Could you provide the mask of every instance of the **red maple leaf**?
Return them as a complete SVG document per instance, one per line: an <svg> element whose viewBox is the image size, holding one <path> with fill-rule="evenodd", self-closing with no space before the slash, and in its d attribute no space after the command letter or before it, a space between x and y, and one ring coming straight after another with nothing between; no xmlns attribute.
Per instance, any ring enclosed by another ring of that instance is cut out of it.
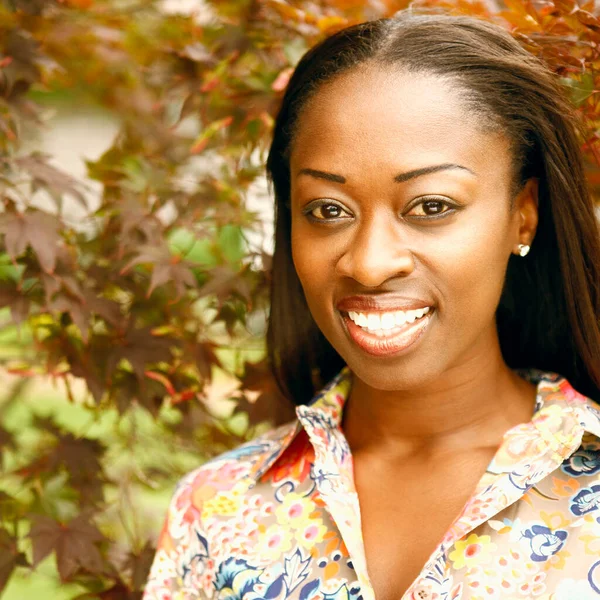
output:
<svg viewBox="0 0 600 600"><path fill-rule="evenodd" d="M56 554L57 568L62 581L66 581L82 569L88 572L98 575L105 573L106 569L98 545L106 539L95 526L90 523L87 513L82 513L67 523L61 523L47 516L35 515L31 518L32 525L29 535L33 545L33 567L37 566L42 560L52 552Z"/></svg>
<svg viewBox="0 0 600 600"><path fill-rule="evenodd" d="M51 156L40 152L34 152L29 155L21 157L15 160L15 164L30 175L32 184L33 192L39 188L43 189L50 194L59 206L60 198L64 195L68 195L75 199L83 208L88 209L86 198L82 192L82 184L77 180L67 173L56 168L49 163Z"/></svg>
<svg viewBox="0 0 600 600"><path fill-rule="evenodd" d="M180 345L179 341L174 338L152 334L152 328L146 327L138 329L131 329L115 342L113 349L107 360L107 367L109 372L113 372L120 359L126 359L131 365L134 372L140 380L144 380L147 365L162 362L169 362L172 357L172 349Z"/></svg>
<svg viewBox="0 0 600 600"><path fill-rule="evenodd" d="M0 234L4 234L4 245L9 256L14 261L25 252L28 246L32 248L42 269L51 274L56 266L57 255L62 239L59 233L60 223L58 218L48 213L37 210L22 213L8 212L0 214Z"/></svg>
<svg viewBox="0 0 600 600"><path fill-rule="evenodd" d="M155 289L168 283L172 283L175 287L178 299L182 296L187 288L193 288L196 284L196 280L193 273L190 268L191 264L179 257L170 253L168 248L164 245L154 246L147 245L139 247L137 256L128 262L126 266L121 270L121 274L126 274L133 266L144 264L150 264L153 266L151 279L147 293L147 297L150 297Z"/></svg>

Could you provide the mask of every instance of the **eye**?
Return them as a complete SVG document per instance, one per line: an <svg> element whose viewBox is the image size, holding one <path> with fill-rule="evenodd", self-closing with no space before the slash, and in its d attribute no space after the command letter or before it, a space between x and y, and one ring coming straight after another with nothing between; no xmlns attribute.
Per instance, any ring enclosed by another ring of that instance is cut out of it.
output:
<svg viewBox="0 0 600 600"><path fill-rule="evenodd" d="M409 216L421 219L430 218L439 218L455 211L456 206L442 199L430 198L431 199L426 199L413 206L407 214Z"/></svg>
<svg viewBox="0 0 600 600"><path fill-rule="evenodd" d="M303 214L315 221L330 221L347 218L351 217L350 213L339 204L329 201L317 201L319 202L309 204L303 211Z"/></svg>

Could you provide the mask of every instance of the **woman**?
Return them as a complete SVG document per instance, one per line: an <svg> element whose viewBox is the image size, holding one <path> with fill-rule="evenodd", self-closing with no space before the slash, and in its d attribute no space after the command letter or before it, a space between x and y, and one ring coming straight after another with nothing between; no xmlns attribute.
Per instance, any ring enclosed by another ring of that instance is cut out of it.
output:
<svg viewBox="0 0 600 600"><path fill-rule="evenodd" d="M284 392L297 403L298 420L220 457L188 475L175 492L144 598L440 599L542 598L554 600L600 598L600 413L594 400L600 399L600 239L583 171L573 112L553 75L499 27L473 18L401 13L394 19L371 22L340 31L307 53L293 73L278 117L267 166L276 196L276 243L268 343L273 370ZM334 377L312 400L315 390Z"/></svg>

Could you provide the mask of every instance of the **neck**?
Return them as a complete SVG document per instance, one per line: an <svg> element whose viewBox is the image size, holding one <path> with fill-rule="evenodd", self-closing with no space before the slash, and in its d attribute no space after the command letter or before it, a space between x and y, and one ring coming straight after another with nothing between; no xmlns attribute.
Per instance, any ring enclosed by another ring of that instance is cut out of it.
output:
<svg viewBox="0 0 600 600"><path fill-rule="evenodd" d="M446 452L462 451L484 445L497 446L506 431L516 425L531 420L535 403L535 386L523 380L506 366L499 351L494 360L480 361L472 360L446 372L435 380L417 389L392 391L384 391L373 388L354 376L351 393L344 410L343 429L353 453L376 454L392 461L401 460L415 454L432 458Z"/></svg>

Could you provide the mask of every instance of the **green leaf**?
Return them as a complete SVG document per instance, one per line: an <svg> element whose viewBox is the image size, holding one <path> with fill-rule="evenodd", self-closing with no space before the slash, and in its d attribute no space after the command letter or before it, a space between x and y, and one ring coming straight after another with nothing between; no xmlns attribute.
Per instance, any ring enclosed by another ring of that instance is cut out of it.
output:
<svg viewBox="0 0 600 600"><path fill-rule="evenodd" d="M286 58L291 66L295 66L300 60L307 50L307 46L305 41L301 37L297 37L290 40L284 44L283 49Z"/></svg>
<svg viewBox="0 0 600 600"><path fill-rule="evenodd" d="M230 263L235 264L239 263L245 255L245 249L242 229L238 226L230 225L226 225L219 230L218 240L219 246L223 255Z"/></svg>
<svg viewBox="0 0 600 600"><path fill-rule="evenodd" d="M591 73L587 73L582 76L580 80L569 78L560 78L560 80L569 90L571 97L571 99L576 106L579 106L585 102L595 91L595 85L594 78Z"/></svg>
<svg viewBox="0 0 600 600"><path fill-rule="evenodd" d="M20 281L26 266L19 264L13 264L10 259L7 253L0 253L0 280L7 280L15 282Z"/></svg>
<svg viewBox="0 0 600 600"><path fill-rule="evenodd" d="M212 240L208 238L198 239L189 229L177 228L172 231L168 237L169 248L172 254L180 256L190 262L206 267L216 266L218 263L218 258L213 250L214 246Z"/></svg>

